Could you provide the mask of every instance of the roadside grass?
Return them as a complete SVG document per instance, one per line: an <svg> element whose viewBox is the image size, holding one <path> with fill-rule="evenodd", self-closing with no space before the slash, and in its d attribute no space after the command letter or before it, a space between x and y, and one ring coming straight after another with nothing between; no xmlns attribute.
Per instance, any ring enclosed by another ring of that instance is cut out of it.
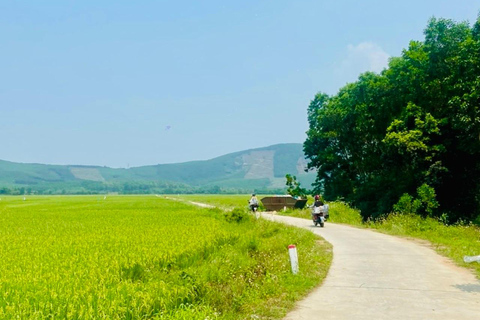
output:
<svg viewBox="0 0 480 320"><path fill-rule="evenodd" d="M0 204L0 253L3 259L0 268L0 319L280 319L290 308L325 278L332 259L331 246L308 231L255 218L240 207L233 216L219 209L206 209L153 196L116 196L30 197L25 200L20 197L2 197ZM287 246L294 243L298 248L300 272L296 276L291 273ZM242 203L248 201L242 196Z"/></svg>

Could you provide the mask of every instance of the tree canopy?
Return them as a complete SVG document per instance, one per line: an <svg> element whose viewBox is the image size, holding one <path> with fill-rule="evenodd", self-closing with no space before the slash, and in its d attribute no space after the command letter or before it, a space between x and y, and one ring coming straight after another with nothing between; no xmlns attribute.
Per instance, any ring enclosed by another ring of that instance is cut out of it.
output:
<svg viewBox="0 0 480 320"><path fill-rule="evenodd" d="M460 219L472 220L480 214L480 17L472 27L466 22L458 23L451 20L431 18L424 32L425 41L411 41L400 57L391 58L388 67L380 74L368 72L361 75L356 82L346 85L334 96L318 93L308 107L309 129L303 147L311 169L316 167L318 174L315 186L329 200L341 198L350 202L361 210L363 217L377 217L399 208L399 204L409 205L419 214L435 216L446 213L452 221Z"/></svg>

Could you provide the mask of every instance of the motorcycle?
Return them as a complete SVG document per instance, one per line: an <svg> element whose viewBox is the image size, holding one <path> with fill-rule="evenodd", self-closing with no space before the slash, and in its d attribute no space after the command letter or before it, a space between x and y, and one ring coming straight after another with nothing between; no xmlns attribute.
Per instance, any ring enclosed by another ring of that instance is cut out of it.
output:
<svg viewBox="0 0 480 320"><path fill-rule="evenodd" d="M257 212L259 205L255 203L249 203L249 207L248 205L250 211L254 213Z"/></svg>
<svg viewBox="0 0 480 320"><path fill-rule="evenodd" d="M324 224L326 220L323 212L319 212L321 213L312 213L312 219L314 223L315 226L320 225L320 227L324 227Z"/></svg>
<svg viewBox="0 0 480 320"><path fill-rule="evenodd" d="M248 207L250 211L254 214L257 219L259 218L257 213L259 206L257 202L255 202L249 201L249 203Z"/></svg>

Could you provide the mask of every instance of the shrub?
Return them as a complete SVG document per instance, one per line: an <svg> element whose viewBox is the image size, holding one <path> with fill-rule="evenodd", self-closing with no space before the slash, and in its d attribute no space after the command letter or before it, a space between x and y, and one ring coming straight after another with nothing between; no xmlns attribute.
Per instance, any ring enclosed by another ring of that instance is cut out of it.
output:
<svg viewBox="0 0 480 320"><path fill-rule="evenodd" d="M405 214L407 214L416 213L419 207L420 207L420 203L418 200L414 200L413 197L406 193L401 196L401 197L397 203L393 206L394 212Z"/></svg>
<svg viewBox="0 0 480 320"><path fill-rule="evenodd" d="M436 199L436 194L434 189L426 184L424 184L417 189L417 198L414 198L410 195L406 193L402 195L398 202L393 207L394 211L398 213L409 214L409 213L422 215L424 217L428 216L432 217L434 215L434 211L439 205Z"/></svg>
<svg viewBox="0 0 480 320"><path fill-rule="evenodd" d="M230 222L234 222L238 223L244 221L248 218L248 215L244 209L236 208L235 207L232 211L228 211L224 213L224 218L225 216L226 221Z"/></svg>

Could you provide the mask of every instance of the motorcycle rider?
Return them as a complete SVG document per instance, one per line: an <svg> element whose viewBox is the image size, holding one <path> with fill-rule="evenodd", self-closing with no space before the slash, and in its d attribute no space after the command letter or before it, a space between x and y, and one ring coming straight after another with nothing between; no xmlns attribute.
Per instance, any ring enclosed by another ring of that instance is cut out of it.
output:
<svg viewBox="0 0 480 320"><path fill-rule="evenodd" d="M309 207L312 208L312 218L315 222L315 215L319 214L324 211L324 204L319 195L315 195L314 198L314 203Z"/></svg>
<svg viewBox="0 0 480 320"><path fill-rule="evenodd" d="M259 205L258 200L256 196L256 194L252 194L252 195L249 201L248 200L249 206L251 211L255 211L255 209L258 209Z"/></svg>

